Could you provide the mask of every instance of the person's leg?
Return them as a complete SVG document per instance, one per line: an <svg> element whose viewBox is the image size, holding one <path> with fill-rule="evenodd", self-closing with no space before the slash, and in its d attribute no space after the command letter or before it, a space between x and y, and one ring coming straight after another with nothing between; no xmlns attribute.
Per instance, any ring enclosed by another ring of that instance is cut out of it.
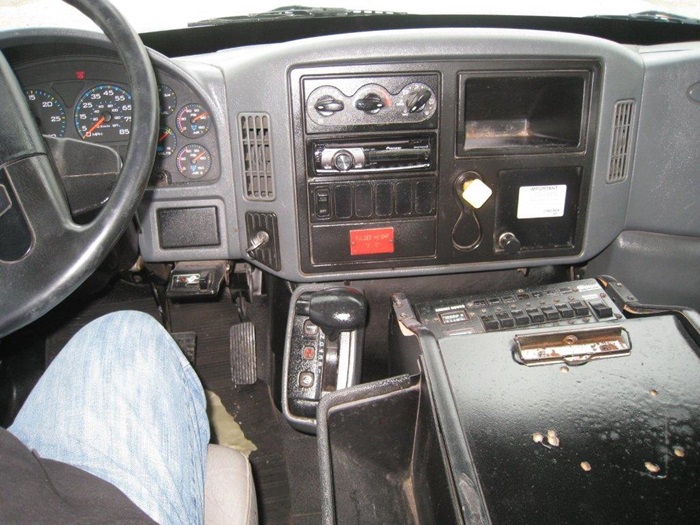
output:
<svg viewBox="0 0 700 525"><path fill-rule="evenodd" d="M9 430L27 446L43 457L74 465L112 483L153 519L162 524L197 524L203 521L204 472L209 432L203 389L194 371L172 338L153 318L140 312L126 311L107 315L90 323L74 336L49 367L32 392Z"/></svg>

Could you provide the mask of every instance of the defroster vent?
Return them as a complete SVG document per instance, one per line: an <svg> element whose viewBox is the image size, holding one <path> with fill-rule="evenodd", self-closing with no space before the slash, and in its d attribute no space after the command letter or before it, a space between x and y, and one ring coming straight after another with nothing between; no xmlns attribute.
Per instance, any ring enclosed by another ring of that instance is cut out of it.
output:
<svg viewBox="0 0 700 525"><path fill-rule="evenodd" d="M635 104L635 100L625 100L616 102L614 109L614 113L612 145L610 164L607 179L608 184L622 181L627 177L630 163L630 151Z"/></svg>
<svg viewBox="0 0 700 525"><path fill-rule="evenodd" d="M240 139L244 160L244 179L246 198L255 201L270 201L275 199L270 133L270 116L264 113L247 113L240 116Z"/></svg>

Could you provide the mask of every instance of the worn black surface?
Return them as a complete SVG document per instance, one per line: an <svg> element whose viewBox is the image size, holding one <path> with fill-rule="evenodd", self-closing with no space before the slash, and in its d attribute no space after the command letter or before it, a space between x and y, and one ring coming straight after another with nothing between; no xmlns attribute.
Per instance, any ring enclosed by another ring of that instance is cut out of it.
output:
<svg viewBox="0 0 700 525"><path fill-rule="evenodd" d="M700 429L700 363L696 348L674 318L668 316L624 321L633 345L631 356L597 361L578 367L547 366L528 368L514 362L511 356L513 332L442 338L440 345L460 423L470 449L491 519L494 524L567 523L695 523L700 512L700 462L696 437ZM547 442L548 431L555 431L559 446ZM464 465L452 464L455 475L464 470ZM542 433L543 441L537 444L532 435Z"/></svg>

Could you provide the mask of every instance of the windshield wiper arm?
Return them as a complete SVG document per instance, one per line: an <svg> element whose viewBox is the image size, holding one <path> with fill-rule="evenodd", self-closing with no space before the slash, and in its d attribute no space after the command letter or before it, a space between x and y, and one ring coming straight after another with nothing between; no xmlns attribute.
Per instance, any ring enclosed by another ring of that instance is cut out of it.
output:
<svg viewBox="0 0 700 525"><path fill-rule="evenodd" d="M700 20L690 17L673 13L655 10L649 10L627 15L593 15L588 18L599 18L625 20L637 20L658 22L696 25L700 24Z"/></svg>
<svg viewBox="0 0 700 525"><path fill-rule="evenodd" d="M337 7L308 7L307 6L289 6L279 7L266 12L238 16L222 17L203 20L189 23L188 27L196 27L218 25L223 25L233 23L275 19L298 18L321 18L371 16L382 15L404 15L409 13L401 12L349 9Z"/></svg>

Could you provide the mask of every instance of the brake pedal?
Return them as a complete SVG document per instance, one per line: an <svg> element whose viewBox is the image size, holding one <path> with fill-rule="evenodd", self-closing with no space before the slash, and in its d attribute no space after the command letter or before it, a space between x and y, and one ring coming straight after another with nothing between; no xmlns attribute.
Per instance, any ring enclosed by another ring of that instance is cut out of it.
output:
<svg viewBox="0 0 700 525"><path fill-rule="evenodd" d="M196 347L197 337L196 332L190 331L188 332L177 332L171 333L171 335L182 351L192 366L195 366L196 358Z"/></svg>
<svg viewBox="0 0 700 525"><path fill-rule="evenodd" d="M231 369L231 378L234 385L253 385L257 380L256 359L255 330L253 322L246 321L232 326L230 330L230 347Z"/></svg>

